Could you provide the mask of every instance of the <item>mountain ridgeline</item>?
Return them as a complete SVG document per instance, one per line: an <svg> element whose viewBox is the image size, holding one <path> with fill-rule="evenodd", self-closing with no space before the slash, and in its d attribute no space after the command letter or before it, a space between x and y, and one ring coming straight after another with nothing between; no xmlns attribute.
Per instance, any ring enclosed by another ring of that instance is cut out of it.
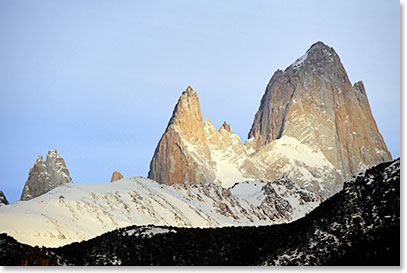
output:
<svg viewBox="0 0 407 273"><path fill-rule="evenodd" d="M279 70L274 73L267 87L249 133L247 141L243 144L238 136L233 133L231 127L226 122L218 131L207 118L203 124L197 93L190 87L181 95L166 130L159 142L151 161L148 177L158 182L168 184L189 182L200 183L217 183L225 187L229 187L238 181L258 179L272 181L286 176L305 189L313 191L325 199L342 189L344 182L367 168L392 159L372 115L363 83L359 82L352 85L337 53L331 48L318 41L301 57L283 71Z"/></svg>
<svg viewBox="0 0 407 273"><path fill-rule="evenodd" d="M118 229L81 243L75 243L59 248L36 248L16 242L13 238L0 233L0 264L5 265L235 265L382 265L400 265L400 159L391 162L379 164L344 184L344 189L327 200L306 216L288 224L254 227L192 228L145 226L132 226Z"/></svg>

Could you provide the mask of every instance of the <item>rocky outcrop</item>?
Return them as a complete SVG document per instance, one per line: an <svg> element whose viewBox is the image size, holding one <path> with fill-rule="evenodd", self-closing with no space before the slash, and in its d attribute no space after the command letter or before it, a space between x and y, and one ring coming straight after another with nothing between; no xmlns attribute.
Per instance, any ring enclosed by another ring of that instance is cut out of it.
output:
<svg viewBox="0 0 407 273"><path fill-rule="evenodd" d="M21 195L21 201L29 200L33 198L37 197L49 191L62 184L68 183L72 182L69 172L62 157L58 154L56 150L50 150L47 155L45 163L41 154L37 159L33 167L29 172L29 176L26 182Z"/></svg>
<svg viewBox="0 0 407 273"><path fill-rule="evenodd" d="M9 203L6 197L3 192L3 191L0 190L0 207L6 205L10 204Z"/></svg>
<svg viewBox="0 0 407 273"><path fill-rule="evenodd" d="M321 42L317 42L307 51L305 55L297 60L284 71L278 70L271 79L261 102L248 137L247 146L257 151L267 149L269 145L285 136L293 138L313 149L320 151L335 168L335 173L329 174L338 178L330 185L325 184L326 190L330 195L340 190L345 180L350 178L366 168L392 159L372 115L364 87L362 82L357 82L352 86L338 55L334 50ZM269 166L263 161L269 170L265 173L268 179L274 179L280 175L277 168ZM317 191L320 183L313 183L313 186Z"/></svg>
<svg viewBox="0 0 407 273"><path fill-rule="evenodd" d="M312 191L325 199L342 189L344 181L373 165L391 160L391 156L373 118L362 81L352 86L338 55L332 48L318 42L309 49L304 56L297 60L284 71L278 70L270 80L257 112L247 140L244 145L226 122L217 130L207 118L203 127L198 97L189 86L179 100L169 124L156 149L150 165L149 178L165 184L189 182L201 183L214 182L226 187L232 186L235 182L247 180L264 180L273 181L285 176L302 187Z"/></svg>
<svg viewBox="0 0 407 273"><path fill-rule="evenodd" d="M116 171L114 171L113 175L112 173L111 182L113 182L124 178L122 174L120 172Z"/></svg>

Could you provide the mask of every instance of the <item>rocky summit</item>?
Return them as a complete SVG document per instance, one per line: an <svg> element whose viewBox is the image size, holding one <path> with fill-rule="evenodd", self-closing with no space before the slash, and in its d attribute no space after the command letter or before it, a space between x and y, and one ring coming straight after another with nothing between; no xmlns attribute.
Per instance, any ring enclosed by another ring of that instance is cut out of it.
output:
<svg viewBox="0 0 407 273"><path fill-rule="evenodd" d="M116 171L114 171L113 175L112 173L111 182L113 182L124 178L122 174L120 172Z"/></svg>
<svg viewBox="0 0 407 273"><path fill-rule="evenodd" d="M21 195L21 200L24 201L37 197L51 190L60 185L67 183L72 183L72 180L70 176L64 160L59 154L58 156L57 150L50 150L47 155L45 163L41 154L37 159L33 167L29 172L29 176L26 182Z"/></svg>
<svg viewBox="0 0 407 273"><path fill-rule="evenodd" d="M218 131L207 118L203 125L198 96L190 87L182 93L165 132L159 142L151 162L148 177L161 183L169 184L189 182L200 183L217 183L225 187L231 187L235 182L249 180L262 180L273 181L286 176L303 188L313 191L325 200L343 188L344 181L369 167L392 159L372 115L363 83L359 82L352 85L336 51L321 42L317 42L301 57L283 71L279 70L274 74L268 84L248 136L248 140L243 144L238 136L234 134L230 125L225 122Z"/></svg>

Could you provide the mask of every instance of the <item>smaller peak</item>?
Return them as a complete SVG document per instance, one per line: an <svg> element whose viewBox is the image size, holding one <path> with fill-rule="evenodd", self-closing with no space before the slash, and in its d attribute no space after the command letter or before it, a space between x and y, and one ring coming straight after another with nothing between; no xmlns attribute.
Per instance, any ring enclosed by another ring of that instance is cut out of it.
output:
<svg viewBox="0 0 407 273"><path fill-rule="evenodd" d="M56 149L55 149L48 151L48 155L57 154L58 154Z"/></svg>
<svg viewBox="0 0 407 273"><path fill-rule="evenodd" d="M364 85L363 81L359 81L355 82L353 86L358 88L362 87L364 90Z"/></svg>
<svg viewBox="0 0 407 273"><path fill-rule="evenodd" d="M60 155L58 154L56 149L55 149L48 151L47 158L47 162L50 159L55 159L60 158Z"/></svg>
<svg viewBox="0 0 407 273"><path fill-rule="evenodd" d="M181 98L182 97L197 97L197 95L195 91L193 90L191 86L188 86L186 90L182 92Z"/></svg>
<svg viewBox="0 0 407 273"><path fill-rule="evenodd" d="M191 86L189 84L187 88L183 93L183 94L186 93L188 94L195 93Z"/></svg>
<svg viewBox="0 0 407 273"><path fill-rule="evenodd" d="M365 89L363 81L357 81L359 82L355 82L353 86L353 88L359 91L363 94L365 94Z"/></svg>
<svg viewBox="0 0 407 273"><path fill-rule="evenodd" d="M231 128L230 125L226 123L226 122L225 120L219 131L221 131L223 129L230 133L233 133Z"/></svg>
<svg viewBox="0 0 407 273"><path fill-rule="evenodd" d="M208 130L208 129L217 131L217 130L211 122L208 117L207 117L204 122L204 129L207 130Z"/></svg>
<svg viewBox="0 0 407 273"><path fill-rule="evenodd" d="M38 156L36 161L39 162L40 161L44 161L43 158L43 157L44 156L40 155Z"/></svg>
<svg viewBox="0 0 407 273"><path fill-rule="evenodd" d="M114 171L111 178L111 182L113 182L124 178L122 174L118 171Z"/></svg>

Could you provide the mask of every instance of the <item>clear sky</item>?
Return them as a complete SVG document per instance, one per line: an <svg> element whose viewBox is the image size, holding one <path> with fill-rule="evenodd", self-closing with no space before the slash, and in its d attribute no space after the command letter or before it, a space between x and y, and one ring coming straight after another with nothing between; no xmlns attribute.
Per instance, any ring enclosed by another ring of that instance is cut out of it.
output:
<svg viewBox="0 0 407 273"><path fill-rule="evenodd" d="M18 200L30 169L39 154L45 156L48 150L56 149L65 160L74 182L91 183L109 182L113 171L118 170L125 176L146 176L155 147L165 129L179 96L188 85L192 86L199 96L203 118L208 117L217 128L226 120L240 137L245 140L267 84L275 70L285 68L303 54L315 41L321 41L334 48L339 55L352 82L363 80L375 120L394 158L400 155L400 5L396 0L368 1L351 0L255 1L127 1L77 0L62 1L1 0L0 5L0 142L3 158L0 167L0 187L10 201Z"/></svg>

